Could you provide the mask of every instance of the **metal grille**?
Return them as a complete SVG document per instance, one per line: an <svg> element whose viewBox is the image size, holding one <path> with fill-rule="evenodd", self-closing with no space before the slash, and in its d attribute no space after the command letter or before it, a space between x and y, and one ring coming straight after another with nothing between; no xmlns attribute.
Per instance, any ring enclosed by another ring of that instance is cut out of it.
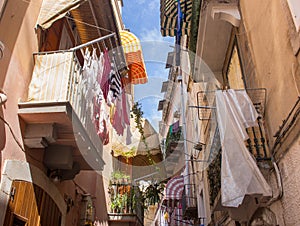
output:
<svg viewBox="0 0 300 226"><path fill-rule="evenodd" d="M254 127L248 128L246 130L249 136L245 143L248 149L255 157L259 161L266 160L270 160L270 154L268 145L268 141L266 137L266 133L264 127L265 104L266 100L266 88L257 88L255 89L246 89L247 93L256 109L259 115L258 120L258 127ZM197 93L197 104L199 105L194 107L198 109L198 116L199 120L215 120L214 112L215 108L214 106L215 98L215 91L201 91Z"/></svg>

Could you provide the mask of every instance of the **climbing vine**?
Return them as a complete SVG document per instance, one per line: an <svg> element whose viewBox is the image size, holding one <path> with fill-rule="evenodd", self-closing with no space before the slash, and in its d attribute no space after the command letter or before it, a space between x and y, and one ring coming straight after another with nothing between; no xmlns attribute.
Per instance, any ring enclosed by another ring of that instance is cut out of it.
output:
<svg viewBox="0 0 300 226"><path fill-rule="evenodd" d="M138 128L140 135L141 133L141 139L145 146L147 153L147 157L150 164L153 165L155 164L155 162L152 158L148 144L146 140L142 123L143 119L143 113L141 104L139 102L135 102L132 108L132 112L131 117L134 118L136 125L137 130Z"/></svg>

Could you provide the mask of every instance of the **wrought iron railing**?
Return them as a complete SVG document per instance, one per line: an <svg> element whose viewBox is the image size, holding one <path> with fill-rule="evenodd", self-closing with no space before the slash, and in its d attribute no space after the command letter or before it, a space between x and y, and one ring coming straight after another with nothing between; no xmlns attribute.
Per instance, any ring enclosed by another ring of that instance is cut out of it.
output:
<svg viewBox="0 0 300 226"><path fill-rule="evenodd" d="M112 215L116 217L119 216L134 216L136 217L138 222L143 222L144 216L144 210L143 199L142 194L138 187L136 186L131 185L132 184L124 182L120 183L112 183L109 189L111 199L110 202L110 211L109 215Z"/></svg>
<svg viewBox="0 0 300 226"><path fill-rule="evenodd" d="M178 142L182 141L183 138L182 133L182 128L180 127L179 126L178 130L174 131L171 130L173 129L169 129L166 139L165 143L166 151L166 156L170 155L171 154L173 150L178 144Z"/></svg>
<svg viewBox="0 0 300 226"><path fill-rule="evenodd" d="M258 127L251 127L246 129L247 133L248 133L249 139L246 140L245 144L251 154L255 157L257 161L270 160L270 153L268 145L268 141L267 136L265 131L264 120L265 109L266 95L266 89L262 88L258 88L256 89L246 89L247 93L256 109L259 115L257 120L258 124ZM215 113L214 115L215 108L213 105L214 103L215 91L201 91L197 93L198 111L198 118L202 121L202 125L205 127L205 131L208 128L211 120L216 120Z"/></svg>

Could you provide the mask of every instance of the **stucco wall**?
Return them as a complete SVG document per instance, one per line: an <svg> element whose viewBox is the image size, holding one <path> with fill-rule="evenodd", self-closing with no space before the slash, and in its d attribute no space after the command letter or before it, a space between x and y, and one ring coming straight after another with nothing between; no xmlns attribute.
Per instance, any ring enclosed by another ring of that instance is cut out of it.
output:
<svg viewBox="0 0 300 226"><path fill-rule="evenodd" d="M256 73L256 85L267 89L266 121L271 145L273 144L273 137L282 121L285 118L297 99L297 91L295 81L293 77L294 69L298 64L297 58L294 56L289 34L290 30L289 22L286 15L286 8L278 1L267 0L265 1L255 0L251 1L243 0L239 2L243 21L246 29L237 36L246 36L249 42L248 46L251 52L252 58Z"/></svg>
<svg viewBox="0 0 300 226"><path fill-rule="evenodd" d="M29 1L9 0L7 3L3 14L0 21L0 40L5 45L4 56L0 61L0 87L4 90L7 95L8 99L5 106L0 106L0 114L8 123L11 127L18 141L24 146L21 133L22 129L22 122L19 122L18 113L18 104L20 100L26 100L28 86L30 82L34 65L33 58L33 53L38 51L38 41L35 29L36 23L42 0ZM41 177L41 173L44 179L42 185L47 186L51 189L57 190L61 196L61 201L65 204L63 198L65 194L73 198L74 204L69 213L64 210L63 215L66 216L66 225L77 225L80 206L80 195L76 194L76 189L78 193L85 193L79 187L74 185L73 181L64 181L58 184L54 184L45 174L46 170L42 163L43 151L35 149L30 151L31 155L42 161L33 160L23 152L14 139L7 125L0 121L0 165L2 174L5 169L3 164L7 160L19 160L27 165L26 161L40 169L40 174L35 175L36 170L29 172L30 178ZM105 222L107 218L105 192L107 197L107 191L108 179L104 180L99 172L89 171L87 172L81 172L75 179L76 183L88 193L92 195L96 210L96 216L101 222ZM107 171L111 170L111 163L104 169ZM3 209L7 202L1 202ZM1 182L6 178L2 175ZM20 177L15 178L23 178L20 171ZM108 152L110 156L110 148ZM14 171L13 173L19 173Z"/></svg>
<svg viewBox="0 0 300 226"><path fill-rule="evenodd" d="M278 1L268 0L264 1L256 0L251 1L241 0L240 5L244 28L239 30L238 38L244 41L242 46L242 52L247 53L247 57L251 56L251 59L244 58L254 66L245 65L250 69L245 73L253 77L248 77L248 84L253 86L262 87L267 89L266 113L266 125L271 149L274 143L274 135L296 102L299 94L297 88L298 85L297 80L299 74L296 69L300 66L294 52L291 43L291 30L293 27L289 18L289 10L283 2L287 0ZM280 152L284 153L280 159L277 159L282 178L283 186L283 197L278 201L271 205L271 209L276 215L278 225L300 225L300 196L298 196L300 184L300 158L299 154L300 146L300 139L295 137L299 133L295 132L287 135L294 141L292 145L283 143Z"/></svg>
<svg viewBox="0 0 300 226"><path fill-rule="evenodd" d="M283 223L287 226L296 225L300 225L300 214L299 216L300 208L300 197L299 193L300 183L300 157L299 153L300 147L300 136L290 148L283 157L279 163L279 166L281 173L283 185L283 196L281 200L281 205L283 209L281 215L279 207L277 213L278 221ZM276 204L274 204L274 212L276 209Z"/></svg>

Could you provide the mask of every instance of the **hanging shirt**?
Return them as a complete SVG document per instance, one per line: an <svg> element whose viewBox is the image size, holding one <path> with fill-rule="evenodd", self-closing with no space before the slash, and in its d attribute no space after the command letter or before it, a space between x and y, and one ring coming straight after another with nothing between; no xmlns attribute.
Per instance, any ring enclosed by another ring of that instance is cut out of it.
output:
<svg viewBox="0 0 300 226"><path fill-rule="evenodd" d="M123 135L125 127L126 127L124 120L123 113L122 105L122 101L121 96L120 98L116 98L115 103L115 105L116 109L114 114L113 119L112 125L113 127L116 131L118 135Z"/></svg>
<svg viewBox="0 0 300 226"><path fill-rule="evenodd" d="M247 127L256 125L256 120L258 115L250 99L245 91L235 91L231 89L227 91L216 90L216 107L217 119L220 135L220 139L222 147L221 180L221 195L222 205L226 207L239 207L243 202L245 195L251 195L258 198L262 196L268 197L272 195L272 192L270 187L261 173L255 161L246 147L244 140L248 138L245 128Z"/></svg>
<svg viewBox="0 0 300 226"><path fill-rule="evenodd" d="M123 116L123 120L126 125L130 125L130 112L128 100L126 97L126 94L124 90L122 93L122 104Z"/></svg>
<svg viewBox="0 0 300 226"><path fill-rule="evenodd" d="M110 78L110 84L109 97L111 102L114 103L116 99L122 92L122 87L121 78L119 73L114 64L111 64L111 70L109 78Z"/></svg>
<svg viewBox="0 0 300 226"><path fill-rule="evenodd" d="M104 64L103 71L100 84L101 89L103 93L104 98L107 102L107 98L110 87L110 80L111 64L108 52L106 49L104 52Z"/></svg>

